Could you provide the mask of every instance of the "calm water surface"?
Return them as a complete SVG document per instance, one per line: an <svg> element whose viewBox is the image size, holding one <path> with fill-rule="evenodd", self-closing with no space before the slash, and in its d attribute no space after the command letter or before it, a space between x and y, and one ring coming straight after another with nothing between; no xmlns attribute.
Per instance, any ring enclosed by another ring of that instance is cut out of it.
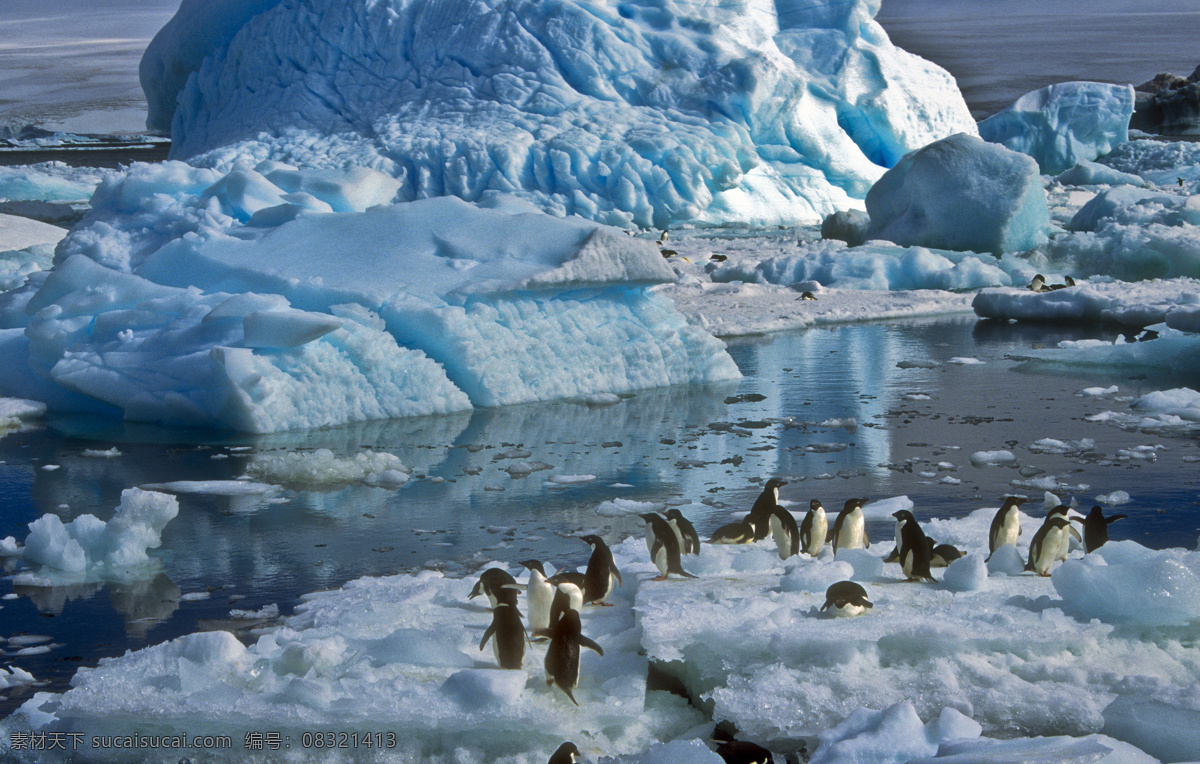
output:
<svg viewBox="0 0 1200 764"><path fill-rule="evenodd" d="M1080 335L1076 331L990 325L967 317L892 324L855 324L735 342L730 348L746 379L733 386L645 391L607 408L560 403L263 437L236 436L66 419L0 439L0 536L26 537L28 522L50 511L67 521L87 512L107 521L126 487L178 480L226 480L244 475L251 461L280 451L326 447L344 455L368 448L396 453L415 473L399 490L352 485L323 491L294 487L273 498L181 494L180 513L164 531L158 576L134 583L15 589L10 574L0 584L0 636L32 634L52 637L52 649L39 655L8 655L5 660L32 672L48 689L61 691L78 666L203 628L226 628L244 634L263 620L230 620L231 609L254 611L274 603L286 616L306 592L338 586L355 577L434 567L465 576L489 560L544 559L558 566L585 564L588 547L570 536L597 531L610 541L642 532L641 520L598 514L599 502L616 498L681 506L702 534L748 510L762 480L775 474L791 481L781 496L799 511L815 496L834 509L848 497L909 495L919 518L960 516L1014 492L1041 498L1042 491L1012 485L1013 480L1051 475L1083 504L1118 488L1133 496L1111 534L1158 547L1196 544L1200 518L1197 502L1197 439L1161 437L1083 421L1083 416L1128 405L1077 395L1086 386L1117 384L1129 396L1181 382L1116 373L1090 377L1025 373L1005 355ZM1081 458L1032 453L1027 444L1044 437L1095 440L1095 449ZM973 468L967 459L973 451L1013 449L1020 466ZM1155 461L1114 463L1117 450L1156 443L1166 446ZM550 464L552 468L515 478L505 469L521 461ZM34 691L9 691L0 709L7 714ZM590 482L562 485L547 480L549 476L595 476ZM84 457L83 451L118 448L117 458ZM875 539L891 538L891 522L870 528ZM910 361L933 361L933 368L900 368ZM955 357L977 357L983 364L949 363Z"/></svg>

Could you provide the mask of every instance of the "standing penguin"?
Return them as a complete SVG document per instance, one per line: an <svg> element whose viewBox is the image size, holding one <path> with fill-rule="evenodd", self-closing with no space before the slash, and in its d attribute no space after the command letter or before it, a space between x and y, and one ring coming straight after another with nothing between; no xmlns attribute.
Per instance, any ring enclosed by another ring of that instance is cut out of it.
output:
<svg viewBox="0 0 1200 764"><path fill-rule="evenodd" d="M583 594L585 603L595 603L606 606L611 604L606 601L617 585L624 585L610 550L602 539L596 535L587 535L579 537L593 548L584 576Z"/></svg>
<svg viewBox="0 0 1200 764"><path fill-rule="evenodd" d="M550 610L556 587L546 578L542 562L535 560L528 560L518 563L529 570L529 579L526 588L529 628L531 633L536 634L549 628L550 620Z"/></svg>
<svg viewBox="0 0 1200 764"><path fill-rule="evenodd" d="M691 579L696 577L682 570L680 548L673 529L665 519L654 513L639 514L646 523L646 544L652 561L658 569L661 575L653 580L665 580L671 572Z"/></svg>
<svg viewBox="0 0 1200 764"><path fill-rule="evenodd" d="M799 529L801 550L814 557L818 555L824 546L828 530L828 519L824 508L820 501L813 498L810 502L810 508L803 519Z"/></svg>
<svg viewBox="0 0 1200 764"><path fill-rule="evenodd" d="M765 538L770 531L770 518L774 508L778 503L779 489L788 482L778 478L770 478L755 501L746 519L754 528L754 541L759 541Z"/></svg>
<svg viewBox="0 0 1200 764"><path fill-rule="evenodd" d="M500 602L517 606L517 595L520 589L515 580L510 574L499 568L490 568L482 572L479 580L468 595L468 600L483 594L487 596L491 608L495 608Z"/></svg>
<svg viewBox="0 0 1200 764"><path fill-rule="evenodd" d="M1084 542L1079 531L1073 526L1069 525L1070 516L1069 518L1070 507L1060 504L1048 512L1043 524L1049 521L1052 517L1059 516L1068 520L1068 524L1064 533L1059 542L1058 550L1054 559L1058 561L1066 560L1069 554L1071 538L1073 538L1081 544Z"/></svg>
<svg viewBox="0 0 1200 764"><path fill-rule="evenodd" d="M485 632L480 643L480 650L483 650L488 640L494 637L493 646L498 665L503 669L521 669L525 652L526 634L521 615L515 604L501 602L496 605L492 612L493 616L492 622Z"/></svg>
<svg viewBox="0 0 1200 764"><path fill-rule="evenodd" d="M555 587L549 614L549 628L534 635L545 639L550 637L556 624L566 610L572 610L580 614L583 603L583 593L581 588L570 582L562 582Z"/></svg>
<svg viewBox="0 0 1200 764"><path fill-rule="evenodd" d="M773 507L769 520L769 526L781 560L785 560L792 556L800 554L800 532L794 517L787 509L777 504Z"/></svg>
<svg viewBox="0 0 1200 764"><path fill-rule="evenodd" d="M830 535L835 555L841 549L870 548L870 543L865 531L865 518L861 509L866 503L866 499L851 499L846 501L842 510L836 519Z"/></svg>
<svg viewBox="0 0 1200 764"><path fill-rule="evenodd" d="M900 510L892 514L897 520L897 546L899 550L899 560L908 581L923 581L937 582L930 573L931 550L929 541L920 527L910 510Z"/></svg>
<svg viewBox="0 0 1200 764"><path fill-rule="evenodd" d="M989 554L985 561L989 561L996 550L1007 544L1015 544L1021 532L1018 507L1026 502L1025 498L1011 496L1006 498L1003 504L994 517L989 530Z"/></svg>
<svg viewBox="0 0 1200 764"><path fill-rule="evenodd" d="M1041 576L1050 576L1049 569L1058 556L1058 550L1063 541L1069 538L1067 530L1069 522L1063 513L1050 516L1034 536L1031 543L1026 570L1035 572Z"/></svg>
<svg viewBox="0 0 1200 764"><path fill-rule="evenodd" d="M1088 515L1082 522L1084 528L1083 535L1086 552L1090 553L1107 543L1109 539L1108 525L1120 519L1125 519L1128 515L1116 514L1108 517L1104 516L1101 507L1097 505L1093 507Z"/></svg>
<svg viewBox="0 0 1200 764"><path fill-rule="evenodd" d="M681 554L700 554L700 540L693 524L684 517L679 509L673 508L667 511L665 515L679 542Z"/></svg>
<svg viewBox="0 0 1200 764"><path fill-rule="evenodd" d="M859 584L853 581L845 580L833 584L827 589L825 602L819 611L826 611L829 607L833 608L832 614L836 617L846 617L860 615L873 607L873 603L868 600L866 590Z"/></svg>
<svg viewBox="0 0 1200 764"><path fill-rule="evenodd" d="M603 656L603 649L592 640L582 635L579 614L575 611L567 609L553 628L550 642L544 662L547 678L547 685L556 685L578 706L572 692L578 686L579 674L580 647L585 646Z"/></svg>

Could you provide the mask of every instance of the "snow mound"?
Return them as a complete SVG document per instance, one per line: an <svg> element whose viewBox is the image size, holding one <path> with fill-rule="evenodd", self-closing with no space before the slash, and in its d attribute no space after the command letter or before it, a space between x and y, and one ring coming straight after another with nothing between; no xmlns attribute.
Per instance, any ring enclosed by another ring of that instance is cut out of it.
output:
<svg viewBox="0 0 1200 764"><path fill-rule="evenodd" d="M73 582L136 577L139 571L148 569L152 561L146 551L160 546L162 529L178 514L178 501L167 494L132 488L122 491L121 502L112 518L107 523L90 514L84 514L65 524L56 515L46 514L29 524L30 532L25 541L23 558L26 564L43 566L33 578L22 573L17 579L28 578L32 583L62 573Z"/></svg>
<svg viewBox="0 0 1200 764"><path fill-rule="evenodd" d="M52 408L95 410L139 421L262 432L335 425L353 421L454 412L465 409L739 378L740 374L721 344L648 289L675 276L651 243L580 218L556 219L513 199L495 199L487 209L448 197L388 206L396 181L370 170L302 170L270 161L221 173L171 162L134 166L127 174L100 184L90 218L62 243L53 271L5 297L0 312L12 328L0 334L0 355L19 371L0 381L0 393L46 400Z"/></svg>
<svg viewBox="0 0 1200 764"><path fill-rule="evenodd" d="M1024 155L961 132L935 142L905 156L872 187L865 199L871 222L866 234L868 239L883 239L903 245L999 254L1029 249L1046 241L1049 228L1049 209L1036 164Z"/></svg>
<svg viewBox="0 0 1200 764"><path fill-rule="evenodd" d="M1134 107L1134 91L1132 86L1090 82L1063 82L1023 95L1008 108L980 122L978 126L980 136L987 141L1000 144L1033 157L1044 174L1060 174L1080 161L1090 161L1109 153L1116 145L1125 141Z"/></svg>
<svg viewBox="0 0 1200 764"><path fill-rule="evenodd" d="M623 225L664 226L681 221L758 223L816 222L836 209L857 206L871 183L903 154L951 133L976 130L954 81L943 69L893 46L875 21L879 0L853 0L817 6L793 1L731 5L713 0L682 5L664 0L625 6L587 0L454 3L431 10L416 0L338 0L317 5L271 0L227 0L216 3L187 1L147 48L140 71L153 129L172 132L172 156L222 165L244 155L328 168L354 164L381 169L399 180L402 200L450 194L475 202L494 192L523 195L545 210Z"/></svg>
<svg viewBox="0 0 1200 764"><path fill-rule="evenodd" d="M1177 550L1152 551L1132 541L1110 542L1081 560L1068 560L1052 574L1055 588L1065 602L1064 610L1084 618L1096 618L1109 623L1127 623L1148 626L1182 625L1200 618L1200 553Z"/></svg>

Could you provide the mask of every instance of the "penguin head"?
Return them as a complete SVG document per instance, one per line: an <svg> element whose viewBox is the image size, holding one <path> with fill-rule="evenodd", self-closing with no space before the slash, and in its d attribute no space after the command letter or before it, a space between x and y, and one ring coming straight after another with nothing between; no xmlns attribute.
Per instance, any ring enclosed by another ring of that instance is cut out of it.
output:
<svg viewBox="0 0 1200 764"><path fill-rule="evenodd" d="M665 517L670 520L678 520L685 519L682 515L681 511L677 508L673 508L666 511Z"/></svg>
<svg viewBox="0 0 1200 764"><path fill-rule="evenodd" d="M1051 509L1047 514L1047 519L1057 516L1068 517L1070 509L1067 505L1061 504Z"/></svg>
<svg viewBox="0 0 1200 764"><path fill-rule="evenodd" d="M1026 503L1029 499L1022 497L1010 496L1006 498L1002 507L1003 510L1008 510L1012 508L1018 507Z"/></svg>
<svg viewBox="0 0 1200 764"><path fill-rule="evenodd" d="M564 742L555 752L549 760L548 764L573 764L577 761L576 756L580 754L577 746L571 742Z"/></svg>
<svg viewBox="0 0 1200 764"><path fill-rule="evenodd" d="M812 499L810 502L810 510L815 511L818 509L823 509L822 503L817 499Z"/></svg>
<svg viewBox="0 0 1200 764"><path fill-rule="evenodd" d="M545 577L545 571L542 563L537 560L527 560L517 563L531 571L536 571Z"/></svg>
<svg viewBox="0 0 1200 764"><path fill-rule="evenodd" d="M891 515L901 524L911 521L915 522L915 518L910 510L898 510Z"/></svg>
<svg viewBox="0 0 1200 764"><path fill-rule="evenodd" d="M648 525L653 525L657 519L661 519L659 516L653 513L640 513L638 516L644 520Z"/></svg>
<svg viewBox="0 0 1200 764"><path fill-rule="evenodd" d="M578 537L594 549L604 544L603 540L599 536L592 534L581 536Z"/></svg>
<svg viewBox="0 0 1200 764"><path fill-rule="evenodd" d="M1069 521L1064 515L1057 515L1047 519L1046 523L1052 527L1059 528L1064 528L1069 526Z"/></svg>
<svg viewBox="0 0 1200 764"><path fill-rule="evenodd" d="M1087 519L1093 519L1103 520L1103 513L1102 508L1098 505L1094 505L1091 509Z"/></svg>

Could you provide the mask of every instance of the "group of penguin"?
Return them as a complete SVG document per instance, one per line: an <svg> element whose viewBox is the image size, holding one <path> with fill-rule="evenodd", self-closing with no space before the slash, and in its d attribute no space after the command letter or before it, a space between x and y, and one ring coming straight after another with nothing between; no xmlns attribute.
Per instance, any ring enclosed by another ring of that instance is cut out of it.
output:
<svg viewBox="0 0 1200 764"><path fill-rule="evenodd" d="M584 646L603 656L602 646L582 634L580 615L584 603L606 606L613 591L623 583L611 552L599 535L578 536L593 549L584 573L563 571L547 578L542 563L533 559L518 563L530 571L527 586L519 586L510 574L498 568L485 569L467 598L485 595L491 604L492 620L479 643L481 651L491 639L498 665L505 669L522 669L528 639L549 641L544 663L547 686L556 686L577 706L573 691L578 686L580 651ZM743 520L718 527L710 536L709 544L748 544L773 536L781 560L803 553L816 557L828 542L835 551L870 547L863 508L868 499L848 498L831 527L821 501L813 499L801 524L779 502L779 490L788 481L771 477ZM1098 505L1082 520L1083 535L1070 525L1069 507L1060 504L1050 511L1031 541L1025 570L1047 577L1054 562L1067 558L1071 537L1080 539L1089 553L1108 542L1108 525L1126 515L1105 516ZM681 567L684 554L700 554L701 542L694 527L677 508L663 514L645 513L638 515L646 524L646 547L662 581L673 575L696 578ZM899 562L907 581L935 581L930 568L947 566L963 554L951 545L937 544L924 533L911 510L898 510L891 515L896 519L896 548L883 562ZM847 579L830 585L821 611L837 617L861 615L873 607L863 586ZM990 525L988 561L1003 546L1015 544L1021 532L1018 509L1027 499L1007 497ZM718 752L726 762L771 762L770 753L755 744L732 740L719 727L714 739ZM578 749L568 741L557 750L548 764L575 763ZM525 628L518 606L517 593L526 590L529 630Z"/></svg>

